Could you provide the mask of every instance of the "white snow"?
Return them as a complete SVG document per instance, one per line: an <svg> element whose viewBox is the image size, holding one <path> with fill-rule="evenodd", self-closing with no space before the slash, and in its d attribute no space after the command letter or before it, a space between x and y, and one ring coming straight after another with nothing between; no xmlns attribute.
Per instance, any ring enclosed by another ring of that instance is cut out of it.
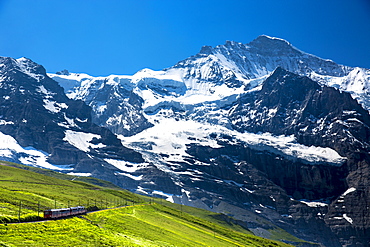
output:
<svg viewBox="0 0 370 247"><path fill-rule="evenodd" d="M151 106L158 104L165 101L173 101L179 104L194 104L209 101L219 100L227 96L234 94L239 94L244 92L244 87L234 89L228 87L224 84L220 85L215 85L207 83L201 83L196 80L187 80L183 78L185 71L182 69L173 69L166 71L156 71L145 69L140 71L134 75L132 80L137 86L134 91L144 99L144 109ZM152 89L158 87L165 88L171 92L167 95L164 95L159 92Z"/></svg>
<svg viewBox="0 0 370 247"><path fill-rule="evenodd" d="M69 98L76 99L80 99L85 100L90 94L90 90L94 91L102 89L106 85L114 86L115 85L120 85L129 90L131 90L134 86L131 81L132 76L118 75L113 75L106 77L94 77L87 74L81 73L71 73L68 75L60 75L49 73L48 72L48 76L55 80L64 88L66 94Z"/></svg>
<svg viewBox="0 0 370 247"><path fill-rule="evenodd" d="M182 188L181 191L183 194L185 194L185 195L187 199L187 201L190 201L188 202L192 201L190 198L190 191L188 191ZM182 198L183 196L183 195L181 196Z"/></svg>
<svg viewBox="0 0 370 247"><path fill-rule="evenodd" d="M58 125L66 128L79 128L77 124L74 121L74 119L68 118L64 112L64 115L65 123L58 123Z"/></svg>
<svg viewBox="0 0 370 247"><path fill-rule="evenodd" d="M346 220L351 224L353 224L353 219L348 216L347 214L343 214L343 218Z"/></svg>
<svg viewBox="0 0 370 247"><path fill-rule="evenodd" d="M126 173L116 173L120 175L126 176L134 180L138 181L142 180L143 176L143 175L136 176Z"/></svg>
<svg viewBox="0 0 370 247"><path fill-rule="evenodd" d="M136 190L137 193L148 194L149 194L143 187L139 186L138 186Z"/></svg>
<svg viewBox="0 0 370 247"><path fill-rule="evenodd" d="M79 176L83 177L87 177L93 175L90 173L80 173L70 172L66 174L69 174L67 175Z"/></svg>
<svg viewBox="0 0 370 247"><path fill-rule="evenodd" d="M45 99L43 100L45 109L46 109L54 113L56 113L60 112L63 107L65 109L69 107L64 103L58 103L54 101L51 101L47 99Z"/></svg>
<svg viewBox="0 0 370 247"><path fill-rule="evenodd" d="M37 150L31 147L27 147L25 148L21 147L13 137L4 134L0 131L0 159L7 160L15 162L19 162L23 164L55 170L71 170L68 167L58 166L51 164L47 161L49 154L42 151Z"/></svg>
<svg viewBox="0 0 370 247"><path fill-rule="evenodd" d="M105 145L101 143L97 144L93 144L89 142L94 138L100 139L102 137L99 135L90 133L78 132L70 130L66 130L65 132L65 136L62 140L66 141L77 148L85 152L88 152L90 148L96 149L97 148L101 148L105 147Z"/></svg>
<svg viewBox="0 0 370 247"><path fill-rule="evenodd" d="M76 118L76 120L82 123L85 123L89 120L87 118L82 120L83 119Z"/></svg>
<svg viewBox="0 0 370 247"><path fill-rule="evenodd" d="M348 75L342 77L328 76L321 75L317 73L313 72L309 75L313 80L317 81L322 84L339 89L339 90L347 92L351 94L353 98L357 100L365 109L370 110L370 100L368 95L370 94L370 70L356 67L357 68L352 68Z"/></svg>
<svg viewBox="0 0 370 247"><path fill-rule="evenodd" d="M353 192L356 191L356 188L352 187L348 189L343 193L342 197L344 197L348 194Z"/></svg>
<svg viewBox="0 0 370 247"><path fill-rule="evenodd" d="M320 201L312 201L304 200L300 200L300 202L305 204L310 207L328 207L329 205L328 203Z"/></svg>
<svg viewBox="0 0 370 247"><path fill-rule="evenodd" d="M48 90L43 86L45 85L42 85L38 87L39 88L35 90L45 95L44 97L46 98L50 98L54 95L56 94L54 93L53 93Z"/></svg>
<svg viewBox="0 0 370 247"><path fill-rule="evenodd" d="M166 197L166 200L172 200L173 203L173 201L172 197L175 195L171 194L165 193L163 191L153 190L152 195L157 195L161 196Z"/></svg>
<svg viewBox="0 0 370 247"><path fill-rule="evenodd" d="M177 120L170 118L161 117L156 115L148 117L157 124L154 127L147 129L136 135L129 137L120 136L123 145L130 146L139 151L145 150L142 145L138 146L134 143L155 143L155 145L151 145L151 152L158 153L164 153L171 156L166 160L181 160L182 156L186 156L186 145L192 143L198 143L204 146L209 146L213 148L219 148L217 140L209 138L210 134L215 133L221 135L228 135L234 139L229 142L241 141L253 148L259 150L265 150L285 155L294 159L298 158L303 160L312 164L323 162L328 162L334 165L341 165L346 159L340 156L334 149L311 146L310 147L300 144L298 144L293 136L274 136L268 133L259 134L249 133L241 133L221 126L198 122L191 120Z"/></svg>
<svg viewBox="0 0 370 247"><path fill-rule="evenodd" d="M0 125L13 125L14 123L15 122L9 121L8 121L1 119L0 121Z"/></svg>
<svg viewBox="0 0 370 247"><path fill-rule="evenodd" d="M164 153L172 156L168 160L179 160L180 156L185 155L186 145L193 142L188 138L191 137L198 139L202 144L216 148L220 146L213 140L207 139L207 135L218 128L215 126L209 126L193 121L177 121L171 118L163 118L160 123L151 128L147 129L136 135L129 137L119 136L124 145L128 145L138 150L141 147L133 146L137 143L156 143L152 147L151 151L155 153Z"/></svg>
<svg viewBox="0 0 370 247"><path fill-rule="evenodd" d="M165 71L155 71L148 69L144 69L131 76L114 75L107 77L95 77L85 74L70 73L69 75L65 75L47 74L52 78L58 82L65 90L66 93L69 98L85 100L91 92L102 88L104 84L111 85L119 84L130 90L132 90L144 99L144 109L164 101L174 101L183 104L194 104L209 101L219 100L227 96L240 94L245 92L245 87L235 88L230 88L224 84L218 85L210 84L206 82L202 83L196 80L188 79L184 79L186 71L182 69L172 69ZM221 55L213 58L219 61L224 62L230 65L234 64ZM253 84L255 80L246 80L240 74L236 72L237 78L245 82L245 84ZM165 88L169 94L165 95L157 90ZM102 112L106 109L102 106L98 109ZM207 67L202 69L211 69Z"/></svg>
<svg viewBox="0 0 370 247"><path fill-rule="evenodd" d="M263 34L264 35L260 35L263 37L267 37L268 39L275 40L279 40L287 43L290 44L289 42L283 39L276 37L274 37Z"/></svg>
<svg viewBox="0 0 370 247"><path fill-rule="evenodd" d="M172 203L174 203L174 196L170 196L172 197L167 197L167 199L166 200Z"/></svg>
<svg viewBox="0 0 370 247"><path fill-rule="evenodd" d="M272 148L276 150L280 151L287 155L292 157L296 157L307 161L311 163L325 162L329 162L333 164L342 164L346 159L340 156L337 152L330 148L326 148L311 146L307 146L297 143L294 136L274 136L269 133L256 134L250 133L245 133L241 134L237 133L237 136L242 140L251 145L253 145L258 149L268 150Z"/></svg>
<svg viewBox="0 0 370 247"><path fill-rule="evenodd" d="M114 166L122 171L126 173L132 173L143 167L144 167L148 164L142 164L132 163L125 161L121 160L109 159L104 159L105 161Z"/></svg>
<svg viewBox="0 0 370 247"><path fill-rule="evenodd" d="M30 60L24 57L20 58L15 60L15 61L17 65L22 72L35 79L38 81L42 80L45 77L42 75L33 73L32 71L31 73L32 66L34 66L33 62Z"/></svg>
<svg viewBox="0 0 370 247"><path fill-rule="evenodd" d="M44 87L44 85L40 85L36 90L44 95L43 100L45 109L46 109L54 113L59 113L62 108L66 109L69 107L64 103L59 103L53 100L52 99L54 94L56 93L51 92Z"/></svg>

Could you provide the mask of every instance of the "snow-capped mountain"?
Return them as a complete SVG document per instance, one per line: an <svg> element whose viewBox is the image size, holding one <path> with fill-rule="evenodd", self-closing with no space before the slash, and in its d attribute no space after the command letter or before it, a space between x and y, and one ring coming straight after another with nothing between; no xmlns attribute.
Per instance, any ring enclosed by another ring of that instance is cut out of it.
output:
<svg viewBox="0 0 370 247"><path fill-rule="evenodd" d="M28 59L24 58L16 59L1 57L0 62L0 105L0 130L1 134L0 147L0 152L3 160L13 161L29 165L33 165L72 173L76 170L86 175L109 176L114 176L114 169L103 159L123 159L134 162L139 162L143 160L140 154L123 146L114 134L108 130L92 123L91 109L83 101L70 99L65 95L62 87L56 82L48 77L44 68ZM101 166L107 166L106 172L101 171Z"/></svg>
<svg viewBox="0 0 370 247"><path fill-rule="evenodd" d="M323 85L337 88L343 91L350 92L366 109L370 109L370 103L368 103L368 91L370 87L367 84L370 79L370 70L339 65L330 60L325 60L303 52L294 47L288 41L263 35L248 44L243 44L229 41L225 44L214 47L203 47L199 53L178 63L172 67L161 71L153 71L149 69L145 69L132 76L122 76L94 77L84 74L49 75L63 86L68 97L75 99L82 99L90 105L95 112L96 123L110 128L113 132L127 136L137 133L150 125L140 113L141 109L150 114L155 112L162 108L175 108L180 109L191 108L197 104L205 104L218 101L235 101L237 96L246 92L256 90L267 77L278 67L299 75L307 76ZM135 117L143 128L135 129L133 121ZM133 96L137 100L130 100Z"/></svg>
<svg viewBox="0 0 370 247"><path fill-rule="evenodd" d="M370 217L367 207L370 196L369 170L370 102L368 94L370 78L370 69L348 67L302 52L284 40L263 35L247 44L231 42L214 47L206 46L197 54L161 71L144 69L131 76L112 75L107 77L97 77L65 71L55 74L46 74L44 68L27 59L3 58L0 64L2 111L0 115L0 131L4 139L0 155L6 159L56 169L76 174L96 176L113 182L127 189L145 194L159 196L175 202L200 207L234 216L258 235L274 239L282 229L299 238L326 246L367 246ZM33 105L32 114L20 115ZM300 241L290 238L294 245Z"/></svg>

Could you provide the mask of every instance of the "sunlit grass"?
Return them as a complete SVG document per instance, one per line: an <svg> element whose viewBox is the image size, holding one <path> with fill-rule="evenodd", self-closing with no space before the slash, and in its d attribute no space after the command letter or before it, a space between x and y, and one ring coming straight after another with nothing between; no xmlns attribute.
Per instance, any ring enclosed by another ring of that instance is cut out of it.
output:
<svg viewBox="0 0 370 247"><path fill-rule="evenodd" d="M27 219L26 215L43 216L43 210L53 208L61 208L81 205L86 207L105 208L120 206L134 203L141 203L144 201L133 193L120 189L102 187L79 181L75 181L75 177L62 174L56 174L61 178L52 177L30 171L9 166L0 165L0 222L5 222L23 220Z"/></svg>
<svg viewBox="0 0 370 247"><path fill-rule="evenodd" d="M92 184L81 181L76 181L76 177L36 169L39 174L26 167L18 168L0 165L0 246L113 246L289 246L285 244L268 240L254 236L248 230L237 225L225 222L219 219L217 214L204 210L173 204L159 199L153 200L118 188L108 183L94 179ZM99 208L112 208L65 219L28 223L11 224L11 222L39 220L43 215L42 210L49 208L59 208L78 205ZM95 185L100 184L106 187ZM112 207L125 206L117 208Z"/></svg>
<svg viewBox="0 0 370 247"><path fill-rule="evenodd" d="M146 204L106 210L90 213L87 215L67 219L50 221L44 222L0 225L0 241L11 246L226 246L288 246L288 245L264 239L248 234L241 233L179 211L161 205L155 204L150 205Z"/></svg>

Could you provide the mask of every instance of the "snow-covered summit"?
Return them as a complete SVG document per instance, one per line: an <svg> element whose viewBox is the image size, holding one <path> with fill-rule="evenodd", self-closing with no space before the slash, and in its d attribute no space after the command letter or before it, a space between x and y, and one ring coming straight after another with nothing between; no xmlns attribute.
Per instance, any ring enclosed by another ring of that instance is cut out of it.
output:
<svg viewBox="0 0 370 247"><path fill-rule="evenodd" d="M325 85L336 87L352 93L365 107L369 108L366 97L370 72L366 69L359 69L363 72L357 72L358 69L336 64L330 60L321 58L301 51L284 39L276 38L265 35L261 35L249 43L245 44L233 41L228 41L223 45L219 45L215 47L204 46L199 53L179 62L172 67L159 71L144 69L131 76L112 75L107 77L94 77L84 74L78 74L70 73L66 75L48 74L65 88L67 95L71 98L91 101L91 92L109 87L122 87L129 91L131 90L143 99L144 108L153 106L163 101L168 102L172 101L184 104L195 104L223 99L232 95L236 95L255 88L278 67L300 75L307 76ZM360 88L360 84L364 86Z"/></svg>
<svg viewBox="0 0 370 247"><path fill-rule="evenodd" d="M46 71L44 67L34 62L30 59L23 57L16 59L8 57L0 57L0 66L1 76L5 76L6 72L10 70L14 70L14 69L38 81L43 80L46 74Z"/></svg>
<svg viewBox="0 0 370 247"><path fill-rule="evenodd" d="M220 75L218 79L222 78L226 82L232 77L238 80L258 78L266 75L272 72L275 68L279 66L289 71L302 75L307 75L308 72L313 71L321 75L340 76L347 75L352 69L348 67L337 64L330 60L322 59L310 54L303 52L291 45L288 41L278 38L270 37L266 35L262 35L249 43L245 44L231 41L227 41L224 45L219 45L213 48L208 46L202 48L198 54L182 61L171 68L187 68L190 64L194 67L198 68L198 74L194 73L194 69L190 67L186 77L210 78ZM203 61L209 61L208 66L221 69L215 69L213 74L208 74Z"/></svg>
<svg viewBox="0 0 370 247"><path fill-rule="evenodd" d="M144 68L133 75L112 75L105 77L95 77L85 74L67 73L47 74L63 87L67 96L72 99L79 99L84 101L93 108L95 123L109 128L116 133L128 136L138 133L144 129L155 124L147 115L163 112L168 113L168 109L178 112L185 112L193 118L203 121L229 126L230 122L225 120L225 112L220 108L237 100L240 95L259 90L262 82L279 67L299 75L306 76L322 84L349 92L368 110L370 109L370 84L370 70L339 65L330 60L324 59L301 51L285 40L265 35L261 35L254 40L246 44L228 40L224 45L219 45L215 47L204 46L199 53L184 60L169 68L159 71Z"/></svg>

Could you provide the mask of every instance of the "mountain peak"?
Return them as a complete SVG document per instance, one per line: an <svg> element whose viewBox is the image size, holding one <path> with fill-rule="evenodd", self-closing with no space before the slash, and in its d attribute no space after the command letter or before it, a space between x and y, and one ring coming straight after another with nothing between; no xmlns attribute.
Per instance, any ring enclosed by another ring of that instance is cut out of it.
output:
<svg viewBox="0 0 370 247"><path fill-rule="evenodd" d="M214 49L210 46L203 46L200 51L199 53L202 54L211 54L212 53L212 49Z"/></svg>
<svg viewBox="0 0 370 247"><path fill-rule="evenodd" d="M273 54L277 55L280 54L284 54L293 52L295 53L300 52L299 50L295 48L287 41L283 39L279 38L272 37L265 35L261 35L246 45L249 47L258 51L258 53L265 54Z"/></svg>
<svg viewBox="0 0 370 247"><path fill-rule="evenodd" d="M243 46L243 44L239 42L233 41L231 41L227 40L224 46L229 47L238 47Z"/></svg>
<svg viewBox="0 0 370 247"><path fill-rule="evenodd" d="M272 44L278 44L287 46L291 46L291 43L283 39L275 37L273 37L266 35L261 35L249 43L249 45L254 44L252 45L265 44L263 45Z"/></svg>
<svg viewBox="0 0 370 247"><path fill-rule="evenodd" d="M44 67L34 62L30 59L23 57L16 59L8 57L0 57L0 62L3 66L1 70L2 71L8 71L12 69L22 73L38 81L42 80L46 75L46 71Z"/></svg>
<svg viewBox="0 0 370 247"><path fill-rule="evenodd" d="M291 45L290 42L289 42L286 40L281 38L269 36L264 34L259 36L254 40L263 40L276 41L286 43L286 44Z"/></svg>

